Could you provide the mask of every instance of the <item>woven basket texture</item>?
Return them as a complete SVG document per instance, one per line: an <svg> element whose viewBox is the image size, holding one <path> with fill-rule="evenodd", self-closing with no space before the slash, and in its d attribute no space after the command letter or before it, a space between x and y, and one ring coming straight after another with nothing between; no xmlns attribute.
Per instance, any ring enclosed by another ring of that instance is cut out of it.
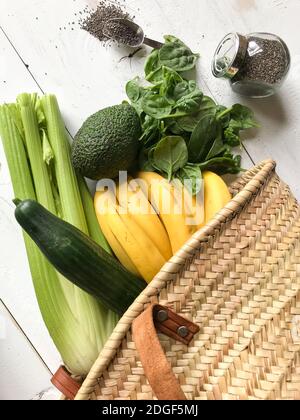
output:
<svg viewBox="0 0 300 420"><path fill-rule="evenodd" d="M188 347L160 334L160 342L188 400L300 399L300 209L288 186L275 173L275 162L268 160L247 172L230 187L234 198L210 223L194 235L191 239L166 265L122 317L75 399L134 400L156 400L144 374L131 334L131 322L151 303L158 302L199 325L200 331Z"/></svg>

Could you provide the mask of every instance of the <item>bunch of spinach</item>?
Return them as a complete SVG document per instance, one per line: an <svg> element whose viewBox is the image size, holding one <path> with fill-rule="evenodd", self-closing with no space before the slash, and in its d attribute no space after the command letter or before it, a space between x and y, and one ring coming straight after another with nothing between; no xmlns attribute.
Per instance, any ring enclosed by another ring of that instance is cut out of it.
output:
<svg viewBox="0 0 300 420"><path fill-rule="evenodd" d="M241 146L241 131L258 125L251 110L243 105L236 104L229 108L216 104L212 98L203 95L195 80L186 80L186 72L195 68L199 55L194 53L180 40L173 36L167 35L161 49L154 49L147 59L145 66L145 76L146 82L137 77L127 83L126 90L127 95L132 105L140 116L143 130L139 163L141 170L156 171L170 179L179 178L182 182L186 179L192 180L192 193L197 194L197 186L203 170L211 170L220 174L230 173L234 174L241 172L241 157L233 154L232 147Z"/></svg>

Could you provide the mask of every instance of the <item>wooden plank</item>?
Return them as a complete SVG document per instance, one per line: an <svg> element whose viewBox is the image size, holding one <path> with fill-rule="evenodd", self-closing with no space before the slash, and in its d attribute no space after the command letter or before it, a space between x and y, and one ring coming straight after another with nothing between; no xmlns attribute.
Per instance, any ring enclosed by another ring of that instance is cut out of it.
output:
<svg viewBox="0 0 300 420"><path fill-rule="evenodd" d="M12 202L14 196L9 173L1 141L0 142L0 228L1 245L0 260L0 297L14 315L16 319L46 363L53 372L57 369L60 363L60 358L44 325L36 300L28 264L21 230L14 219L14 206ZM3 65L0 66L1 102L13 100L20 91L20 85L24 90L33 91L37 90L35 84L4 36L0 32L0 49Z"/></svg>
<svg viewBox="0 0 300 420"><path fill-rule="evenodd" d="M297 39L294 35L298 31L299 2L295 0L284 1L270 0L204 0L200 2L196 0L170 0L158 1L135 0L126 2L149 36L160 40L165 33L173 33L184 39L195 51L200 51L202 56L199 64L197 76L204 91L213 93L219 102L228 105L238 100L253 106L262 125L262 129L246 142L246 147L257 162L268 157L274 157L279 163L279 173L292 187L299 198L300 190L297 183L300 173L299 156L299 121L298 110L300 98L299 70L300 62L300 52ZM14 51L6 38L0 33L0 49L2 61L0 68L0 101L12 101L19 92L27 90L32 91L38 89L20 58L27 64L32 75L44 90L57 94L69 129L73 135L87 116L103 107L117 103L125 98L124 88L127 81L137 74L142 74L145 50L131 60L119 60L129 52L123 48L105 48L82 30L59 30L59 26L68 28L68 22L74 20L74 13L82 9L87 2L80 0L28 0L25 7L23 2L13 2L9 0L1 0L0 5L0 24L17 51ZM214 79L210 71L211 58L217 43L226 32L236 30L247 33L258 28L279 33L289 43L294 59L294 64L288 82L278 96L264 101L248 101L234 95L226 82ZM15 226L10 201L13 196L6 167L3 163L3 153L0 148L0 157L2 164L0 175L1 196L0 201L0 234L5 240L5 247L1 245L0 267L8 281L1 283L0 293L5 295L5 301L52 370L58 366L59 358L43 326L35 301L20 232ZM250 159L245 155L244 167L252 166Z"/></svg>
<svg viewBox="0 0 300 420"><path fill-rule="evenodd" d="M0 393L0 400L27 400L33 398L36 394L40 394L42 389L48 389L50 386L50 378L51 374L17 325L4 305L0 302Z"/></svg>

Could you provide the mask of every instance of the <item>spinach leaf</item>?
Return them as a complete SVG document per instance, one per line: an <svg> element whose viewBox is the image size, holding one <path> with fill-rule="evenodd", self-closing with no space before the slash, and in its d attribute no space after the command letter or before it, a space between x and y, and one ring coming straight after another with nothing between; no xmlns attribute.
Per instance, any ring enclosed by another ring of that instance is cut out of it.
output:
<svg viewBox="0 0 300 420"><path fill-rule="evenodd" d="M200 120L192 133L190 141L188 146L189 154L189 158L190 162L194 163L198 163L203 162L210 151L213 145L213 144L219 133L219 124L214 114L205 114Z"/></svg>
<svg viewBox="0 0 300 420"><path fill-rule="evenodd" d="M167 133L169 129L169 125L163 120L158 119L148 116L150 115L146 115L142 120L142 129L143 133L140 139L144 146L152 147L158 143L160 139L167 136Z"/></svg>
<svg viewBox="0 0 300 420"><path fill-rule="evenodd" d="M186 46L180 39L172 35L165 35L164 38L166 43L170 43L177 42L184 46Z"/></svg>
<svg viewBox="0 0 300 420"><path fill-rule="evenodd" d="M174 96L174 90L175 92L177 86L183 84L181 83L185 83L182 78L178 73L173 70L166 67L163 67L163 81L160 87L160 93L161 95L166 97L170 104L175 104L176 100Z"/></svg>
<svg viewBox="0 0 300 420"><path fill-rule="evenodd" d="M139 158L139 167L141 171L150 172L155 172L155 169L151 163L151 159L149 157L151 154L151 148L144 148L140 151Z"/></svg>
<svg viewBox="0 0 300 420"><path fill-rule="evenodd" d="M192 133L195 128L199 122L199 121L201 118L201 113L199 112L197 113L196 113L181 117L176 119L178 129L190 133Z"/></svg>
<svg viewBox="0 0 300 420"><path fill-rule="evenodd" d="M131 102L131 104L135 109L139 116L143 113L142 104L142 99L149 91L150 90L146 88L141 85L141 81L138 77L128 82L126 86L126 91L127 95Z"/></svg>
<svg viewBox="0 0 300 420"><path fill-rule="evenodd" d="M158 170L167 174L169 181L171 181L173 174L186 165L188 161L188 152L186 144L183 138L179 136L170 136L164 138L158 143L153 152L151 162L154 167Z"/></svg>
<svg viewBox="0 0 300 420"><path fill-rule="evenodd" d="M240 129L236 130L232 127L230 126L224 130L224 137L225 143L232 147L236 147L241 145L241 139L239 135L239 130Z"/></svg>
<svg viewBox="0 0 300 420"><path fill-rule="evenodd" d="M166 98L157 93L152 92L148 92L142 99L142 108L145 113L154 118L159 119L164 119L162 118L169 116L172 111L172 106L171 106Z"/></svg>
<svg viewBox="0 0 300 420"><path fill-rule="evenodd" d="M153 84L158 85L162 83L163 83L163 67L161 66L156 70L150 73L146 78L146 80Z"/></svg>
<svg viewBox="0 0 300 420"><path fill-rule="evenodd" d="M187 93L187 82L182 79L181 80L181 81L169 85L167 90L166 91L166 96L169 102L173 104L175 104L178 99L179 99Z"/></svg>
<svg viewBox="0 0 300 420"><path fill-rule="evenodd" d="M149 116L150 115L146 115L142 124L142 131L143 133L141 137L140 136L140 141L145 145L149 145L157 143L160 138L161 138L162 126L162 122L159 120Z"/></svg>
<svg viewBox="0 0 300 420"><path fill-rule="evenodd" d="M177 102L175 106L175 108L179 114L180 113L191 114L197 112L199 109L202 101L203 95L201 91L199 89L195 88L195 89L191 91L187 94L181 97Z"/></svg>
<svg viewBox="0 0 300 420"><path fill-rule="evenodd" d="M192 133L198 124L201 118L206 114L212 114L216 112L216 108L217 106L214 101L210 97L206 96L203 96L200 106L199 111L190 115L185 116L183 117L177 118L177 124L180 129L189 133Z"/></svg>
<svg viewBox="0 0 300 420"><path fill-rule="evenodd" d="M141 90L140 81L139 77L136 77L136 78L128 82L126 86L126 93L131 102L134 103L138 101L141 95Z"/></svg>
<svg viewBox="0 0 300 420"><path fill-rule="evenodd" d="M167 36L165 38L167 42L165 43L159 51L159 58L161 65L171 68L176 71L181 72L190 70L194 68L198 59L199 55L194 53L181 41L174 37Z"/></svg>
<svg viewBox="0 0 300 420"><path fill-rule="evenodd" d="M224 129L228 127L231 118L230 111L231 113L230 109L225 107L226 106L217 105L216 108L216 116L217 118L221 123Z"/></svg>
<svg viewBox="0 0 300 420"><path fill-rule="evenodd" d="M232 108L230 116L231 116L231 120L230 125L233 128L243 130L250 128L260 127L259 126L259 124L255 120L253 111L249 108L240 104L235 104Z"/></svg>
<svg viewBox="0 0 300 420"><path fill-rule="evenodd" d="M169 132L176 135L184 135L185 133L184 131L179 125L176 118L168 118L170 119L166 119L165 122L166 127Z"/></svg>
<svg viewBox="0 0 300 420"><path fill-rule="evenodd" d="M210 150L205 158L206 161L211 159L225 152L227 149L223 142L222 137L223 132L221 124L218 124L217 133L216 139L214 141Z"/></svg>
<svg viewBox="0 0 300 420"><path fill-rule="evenodd" d="M203 115L207 113L209 113L216 112L216 108L217 106L213 99L207 96L203 96L199 112Z"/></svg>
<svg viewBox="0 0 300 420"><path fill-rule="evenodd" d="M199 165L191 164L192 163L187 163L184 167L177 172L175 176L177 178L181 181L183 185L185 185L189 192L193 195L197 195L202 189L203 182L202 179L202 174Z"/></svg>
<svg viewBox="0 0 300 420"><path fill-rule="evenodd" d="M184 97L185 97L197 90L196 82L192 80L193 81L187 81L182 79L181 83L178 83L175 87L173 93L173 95L175 102L178 101Z"/></svg>
<svg viewBox="0 0 300 420"><path fill-rule="evenodd" d="M237 155L239 156L231 157L225 157L227 156L213 158L213 159L203 162L199 165L199 166L202 172L203 171L209 170L216 173L220 175L223 175L228 173L233 174L237 174L242 171L241 164L241 156Z"/></svg>
<svg viewBox="0 0 300 420"><path fill-rule="evenodd" d="M147 81L148 79L148 78L151 74L152 73L156 71L160 68L161 68L161 64L159 58L159 51L158 49L154 49L148 57L146 61L144 71L145 69L145 74Z"/></svg>

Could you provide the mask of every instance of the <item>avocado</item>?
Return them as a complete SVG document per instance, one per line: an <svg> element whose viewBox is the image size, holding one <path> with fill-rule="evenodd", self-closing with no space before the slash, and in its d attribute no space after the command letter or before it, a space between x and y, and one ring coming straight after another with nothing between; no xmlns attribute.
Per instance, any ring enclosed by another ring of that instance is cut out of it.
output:
<svg viewBox="0 0 300 420"><path fill-rule="evenodd" d="M74 167L79 173L88 178L95 180L106 178L113 179L117 177L120 171L127 171L133 163L137 156L141 131L140 119L133 107L127 104L123 104L103 109L88 118L76 135L72 147L72 158Z"/></svg>

